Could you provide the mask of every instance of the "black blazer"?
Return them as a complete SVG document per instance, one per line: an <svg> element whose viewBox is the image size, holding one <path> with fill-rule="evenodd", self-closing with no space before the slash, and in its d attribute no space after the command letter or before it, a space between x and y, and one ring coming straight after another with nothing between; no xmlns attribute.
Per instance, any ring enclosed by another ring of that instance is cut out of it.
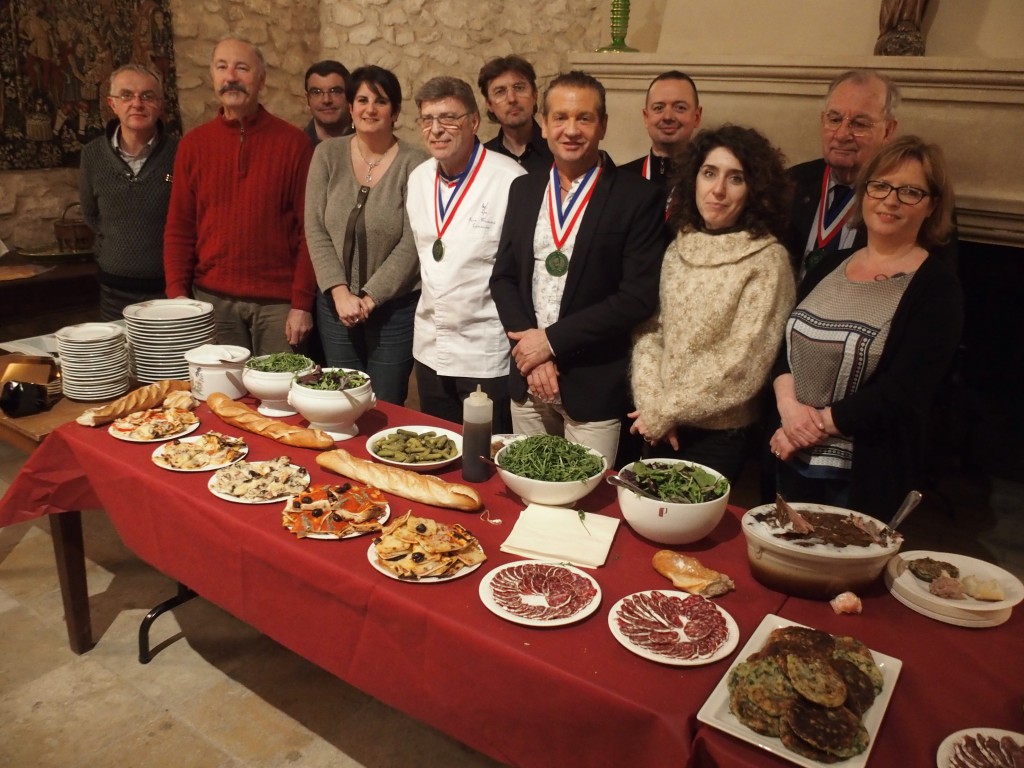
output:
<svg viewBox="0 0 1024 768"><path fill-rule="evenodd" d="M622 418L628 407L628 366L633 328L653 314L657 306L661 261L670 238L660 188L635 174L622 173L605 154L602 171L578 230L557 321L546 329L560 375L559 382L563 406L570 417L583 422ZM549 174L529 174L515 179L510 187L509 200L490 286L505 331L520 331L537 327L532 291L534 260L533 238L539 216L548 217L544 203ZM527 397L527 384L513 363L510 372L510 394L519 402Z"/></svg>

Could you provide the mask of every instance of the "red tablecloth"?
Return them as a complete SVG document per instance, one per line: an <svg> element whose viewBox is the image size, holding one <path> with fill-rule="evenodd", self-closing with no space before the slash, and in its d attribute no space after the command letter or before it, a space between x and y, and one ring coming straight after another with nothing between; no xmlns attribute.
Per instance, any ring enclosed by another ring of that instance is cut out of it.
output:
<svg viewBox="0 0 1024 768"><path fill-rule="evenodd" d="M438 584L403 583L382 576L367 562L368 536L339 542L299 540L281 528L279 505L240 505L217 499L205 487L210 475L168 472L149 461L153 445L125 443L99 430L70 424L54 432L28 461L0 504L0 526L64 509L104 508L127 546L142 559L299 654L381 700L508 764L520 766L685 766L689 760L697 725L695 713L722 676L731 658L706 666L676 668L644 660L618 645L607 627L608 610L618 599L635 591L672 586L652 569L649 559L659 548L620 525L606 566L593 572L603 591L602 607L584 622L559 628L535 629L509 623L487 611L478 595L479 580L494 566L517 559L498 550L523 506L495 476L479 487L492 517L504 522L493 526L470 514L424 506L391 496L392 515L407 511L465 525L479 537L489 560L469 576ZM786 598L759 585L749 576L738 510L732 508L711 536L697 545L681 548L734 578L738 589L718 601L739 624L741 646L767 613L779 613ZM424 415L382 403L360 420L360 435L342 446L365 458L365 436L392 425L444 423ZM310 470L314 483L338 480L317 466L314 451L292 449L245 432L252 461L287 455ZM603 485L581 503L586 510L619 516L613 488ZM200 429L244 434L223 424L203 406ZM441 476L460 481L458 465Z"/></svg>

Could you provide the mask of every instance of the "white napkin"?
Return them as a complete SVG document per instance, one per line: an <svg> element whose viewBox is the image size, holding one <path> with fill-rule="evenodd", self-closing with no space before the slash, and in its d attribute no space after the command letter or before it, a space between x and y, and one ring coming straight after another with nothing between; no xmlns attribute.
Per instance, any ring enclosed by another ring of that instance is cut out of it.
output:
<svg viewBox="0 0 1024 768"><path fill-rule="evenodd" d="M619 523L619 519L587 512L582 522L578 510L531 504L521 512L512 531L500 549L505 552L536 559L548 559L594 569L604 565Z"/></svg>

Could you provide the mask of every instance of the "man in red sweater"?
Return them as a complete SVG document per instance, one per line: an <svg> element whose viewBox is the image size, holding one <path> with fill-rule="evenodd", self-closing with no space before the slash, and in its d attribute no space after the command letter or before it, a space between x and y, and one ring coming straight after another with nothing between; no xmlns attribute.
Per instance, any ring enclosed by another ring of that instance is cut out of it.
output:
<svg viewBox="0 0 1024 768"><path fill-rule="evenodd" d="M304 132L269 113L258 101L266 79L265 59L257 47L245 40L227 37L216 46L211 65L212 82L221 106L218 116L188 132L178 146L164 244L167 297L192 296L215 306L219 343L243 346L258 354L286 351L302 343L311 330L315 280L303 233L304 192L312 147Z"/></svg>

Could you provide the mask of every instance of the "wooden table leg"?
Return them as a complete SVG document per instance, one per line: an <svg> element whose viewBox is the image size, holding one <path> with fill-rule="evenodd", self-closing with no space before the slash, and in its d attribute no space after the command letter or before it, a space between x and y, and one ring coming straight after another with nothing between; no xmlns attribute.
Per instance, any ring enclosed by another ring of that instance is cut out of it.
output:
<svg viewBox="0 0 1024 768"><path fill-rule="evenodd" d="M80 510L48 515L50 523L59 582L61 590L70 647L75 654L82 654L93 647L84 552L82 527Z"/></svg>

